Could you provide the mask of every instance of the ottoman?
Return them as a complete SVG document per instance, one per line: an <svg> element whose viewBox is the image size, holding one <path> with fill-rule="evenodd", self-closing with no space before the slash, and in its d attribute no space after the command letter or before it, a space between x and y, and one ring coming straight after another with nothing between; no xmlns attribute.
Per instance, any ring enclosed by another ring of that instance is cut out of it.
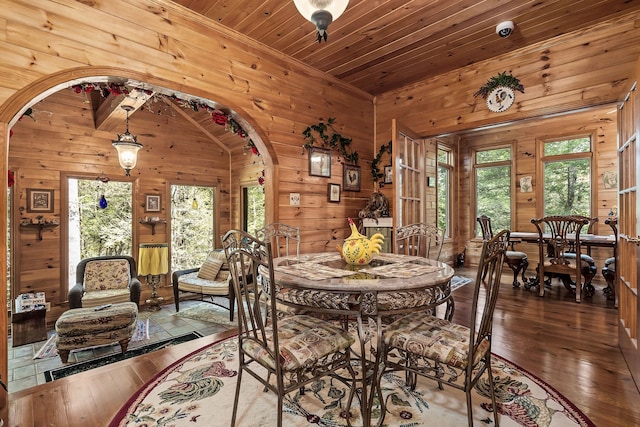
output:
<svg viewBox="0 0 640 427"><path fill-rule="evenodd" d="M137 305L132 302L114 304L99 311L95 307L71 309L63 313L55 323L55 327L57 335L56 342L56 347L63 363L67 363L69 354L71 350L79 349L94 346L107 345L117 342L121 345L122 353L126 352L128 344L135 330L138 312Z"/></svg>

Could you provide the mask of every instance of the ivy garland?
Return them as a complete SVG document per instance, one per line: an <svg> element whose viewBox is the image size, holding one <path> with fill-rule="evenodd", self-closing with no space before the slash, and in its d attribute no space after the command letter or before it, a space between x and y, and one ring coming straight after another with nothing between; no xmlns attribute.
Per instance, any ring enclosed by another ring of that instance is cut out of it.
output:
<svg viewBox="0 0 640 427"><path fill-rule="evenodd" d="M474 97L480 95L485 99L491 91L497 87L502 86L510 88L521 92L524 93L524 87L520 82L518 78L514 77L510 72L509 74L505 71L495 76L491 77L475 94L474 92Z"/></svg>
<svg viewBox="0 0 640 427"><path fill-rule="evenodd" d="M385 145L384 144L380 147L379 151L375 157L372 162L372 170L373 182L377 182L384 177L384 173L379 170L378 166L381 160L384 153L389 153L391 156L392 150L392 143L390 140L389 143Z"/></svg>
<svg viewBox="0 0 640 427"><path fill-rule="evenodd" d="M353 139L344 137L336 131L333 125L336 119L334 118L328 118L326 124L323 120L314 125L307 127L302 133L305 141L302 152L313 147L316 142L319 142L323 148L334 149L338 150L348 163L357 165L359 158L359 154L355 151L351 150L350 145Z"/></svg>

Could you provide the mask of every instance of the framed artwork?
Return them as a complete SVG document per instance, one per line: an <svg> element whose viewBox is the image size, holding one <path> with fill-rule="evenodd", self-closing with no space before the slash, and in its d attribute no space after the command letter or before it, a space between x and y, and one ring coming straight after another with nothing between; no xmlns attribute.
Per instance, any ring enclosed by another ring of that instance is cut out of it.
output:
<svg viewBox="0 0 640 427"><path fill-rule="evenodd" d="M27 213L52 213L54 210L54 190L50 189L42 190L44 189L27 189Z"/></svg>
<svg viewBox="0 0 640 427"><path fill-rule="evenodd" d="M329 183L328 186L328 200L329 202L340 203L341 189L339 184Z"/></svg>
<svg viewBox="0 0 640 427"><path fill-rule="evenodd" d="M361 167L357 166L343 164L343 187L345 191L360 191L361 187Z"/></svg>
<svg viewBox="0 0 640 427"><path fill-rule="evenodd" d="M393 169L391 165L389 165L384 167L384 184L392 184L393 180Z"/></svg>
<svg viewBox="0 0 640 427"><path fill-rule="evenodd" d="M159 195L151 195L147 194L149 195L145 195L145 212L160 212L161 210L161 196Z"/></svg>
<svg viewBox="0 0 640 427"><path fill-rule="evenodd" d="M330 150L322 148L316 147L311 147L309 150L309 172L310 176L331 177L331 159Z"/></svg>

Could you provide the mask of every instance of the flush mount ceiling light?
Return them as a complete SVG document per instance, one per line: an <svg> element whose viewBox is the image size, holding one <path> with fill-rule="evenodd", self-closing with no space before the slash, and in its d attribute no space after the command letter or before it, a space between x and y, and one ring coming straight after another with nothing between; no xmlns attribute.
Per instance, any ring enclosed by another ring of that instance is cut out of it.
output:
<svg viewBox="0 0 640 427"><path fill-rule="evenodd" d="M137 160L137 152L144 146L137 142L137 138L129 132L128 126L129 122L129 113L134 109L132 106L124 105L120 107L126 111L126 132L118 135L118 139L112 141L112 145L117 149L120 166L125 170L126 176L130 176L130 171L136 166Z"/></svg>
<svg viewBox="0 0 640 427"><path fill-rule="evenodd" d="M294 0L295 5L301 15L314 24L317 30L317 39L319 44L323 39L327 42L327 27L345 11L349 0Z"/></svg>

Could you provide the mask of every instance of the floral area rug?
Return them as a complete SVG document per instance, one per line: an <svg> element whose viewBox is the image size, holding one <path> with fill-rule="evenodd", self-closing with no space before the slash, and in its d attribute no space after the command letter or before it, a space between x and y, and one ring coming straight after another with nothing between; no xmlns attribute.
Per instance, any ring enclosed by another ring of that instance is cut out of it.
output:
<svg viewBox="0 0 640 427"><path fill-rule="evenodd" d="M43 359L57 356L58 354L55 342L57 335L54 333L40 349L36 353L32 359ZM147 340L149 339L149 321L148 320L137 320L136 328L130 342L131 343Z"/></svg>
<svg viewBox="0 0 640 427"><path fill-rule="evenodd" d="M207 346L174 363L138 391L121 409L112 420L108 427L159 426L215 426L230 425L236 384L238 363L236 337ZM581 426L590 427L594 425L584 414L553 388L536 377L497 355L493 360L493 374L496 379L497 396L501 426L545 426L552 427ZM455 427L467 425L465 392L446 387L440 391L437 384L420 377L415 392L406 387L403 373L390 373L385 375L382 385L388 412L383 425L404 427L423 426ZM327 377L309 385L304 395L292 391L285 400L283 426L302 426L315 425L333 427L346 425L344 416L349 387L340 381ZM276 426L276 396L270 392L264 392L262 386L248 374L244 374L242 380L237 426ZM492 425L491 401L486 392L486 374L473 393L474 425ZM362 426L358 402L356 398L351 408L352 426ZM380 415L380 405L376 402L373 415L375 424Z"/></svg>

